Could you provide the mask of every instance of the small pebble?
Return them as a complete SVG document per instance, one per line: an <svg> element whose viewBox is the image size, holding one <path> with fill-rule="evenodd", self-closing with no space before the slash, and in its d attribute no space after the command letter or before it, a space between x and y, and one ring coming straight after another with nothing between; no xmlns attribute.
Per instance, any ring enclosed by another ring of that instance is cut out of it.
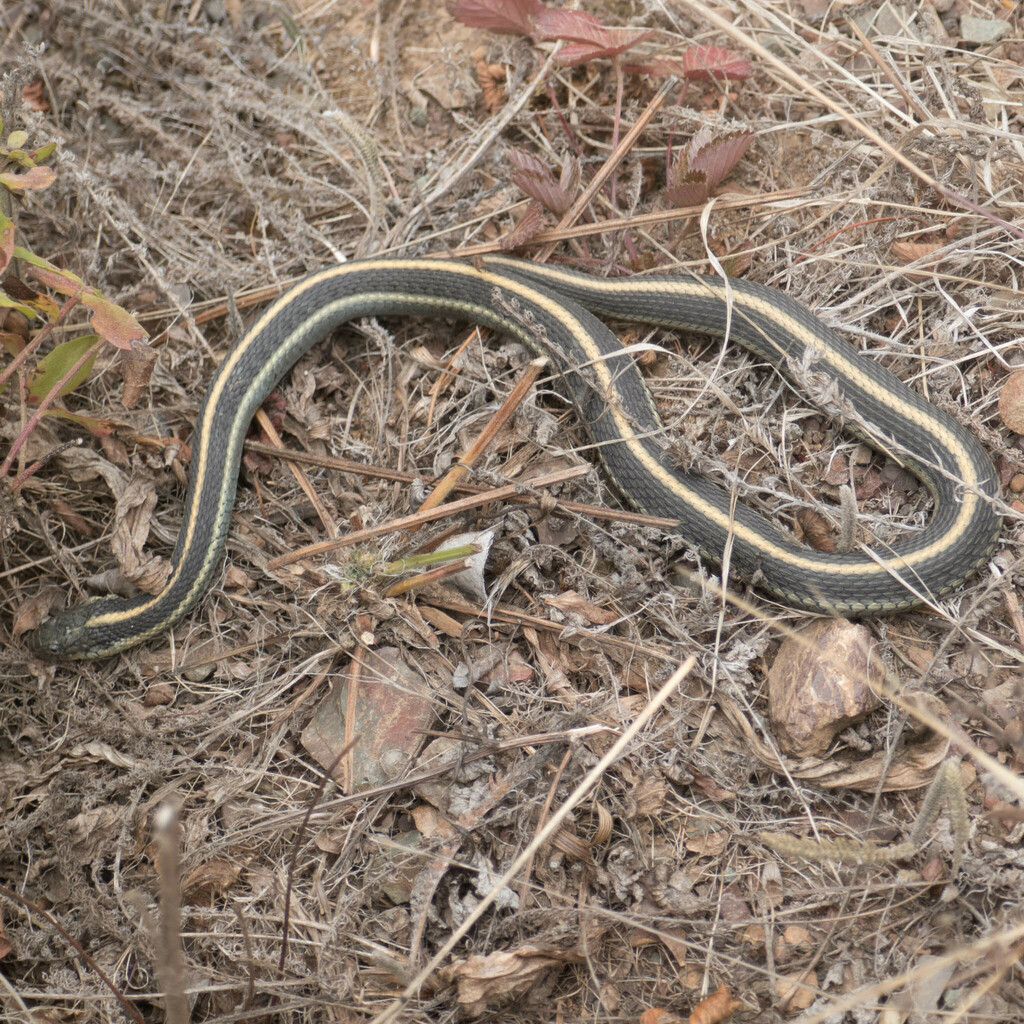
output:
<svg viewBox="0 0 1024 1024"><path fill-rule="evenodd" d="M979 44L992 44L1003 38L1011 29L1011 25L1006 21L981 18L965 15L961 19L961 33L965 42Z"/></svg>

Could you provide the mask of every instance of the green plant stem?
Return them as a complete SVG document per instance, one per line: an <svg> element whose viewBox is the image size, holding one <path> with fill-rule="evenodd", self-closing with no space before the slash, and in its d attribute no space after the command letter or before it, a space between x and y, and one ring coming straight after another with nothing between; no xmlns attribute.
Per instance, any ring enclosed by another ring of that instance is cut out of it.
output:
<svg viewBox="0 0 1024 1024"><path fill-rule="evenodd" d="M38 407L29 419L15 440L6 458L0 466L0 479L7 476L14 459L42 417L59 395L63 387L68 383L87 361L97 353L104 342L100 339L87 349L43 399Z"/></svg>

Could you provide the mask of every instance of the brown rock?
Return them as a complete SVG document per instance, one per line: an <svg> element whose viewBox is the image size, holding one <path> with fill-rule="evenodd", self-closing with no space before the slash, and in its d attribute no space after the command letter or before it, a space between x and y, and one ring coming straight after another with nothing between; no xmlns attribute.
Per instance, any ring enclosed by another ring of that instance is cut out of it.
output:
<svg viewBox="0 0 1024 1024"><path fill-rule="evenodd" d="M797 756L820 755L829 747L835 735L861 719L879 705L879 699L872 687L883 679L883 665L873 652L874 640L866 627L844 620L824 620L815 623L783 641L768 676L771 723L778 742L789 753Z"/></svg>
<svg viewBox="0 0 1024 1024"><path fill-rule="evenodd" d="M1019 434L1024 433L1024 370L1016 370L1006 380L1003 385L998 402L998 411L1005 425L1012 431Z"/></svg>

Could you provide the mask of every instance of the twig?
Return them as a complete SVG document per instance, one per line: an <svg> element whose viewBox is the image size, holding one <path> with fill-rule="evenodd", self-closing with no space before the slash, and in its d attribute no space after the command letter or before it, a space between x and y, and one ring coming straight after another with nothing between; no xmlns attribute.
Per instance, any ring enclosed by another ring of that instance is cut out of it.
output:
<svg viewBox="0 0 1024 1024"><path fill-rule="evenodd" d="M0 885L0 895L25 908L35 915L44 920L61 935L110 991L124 1011L138 1024L145 1024L144 1018L113 983L101 967L49 912L41 906L5 886Z"/></svg>
<svg viewBox="0 0 1024 1024"><path fill-rule="evenodd" d="M490 502L503 501L519 493L523 485L507 485L454 501L439 508L422 511L372 527L355 531L339 539L309 545L297 551L268 560L267 568L272 570L292 564L305 558L356 545L387 534L415 528L425 523L453 516ZM534 488L540 488L576 479L590 472L591 466L575 466L545 474L530 480L528 486Z"/></svg>
<svg viewBox="0 0 1024 1024"><path fill-rule="evenodd" d="M691 654L657 691L649 702L631 724L586 775L566 800L537 833L531 842L515 859L448 939L391 1004L373 1019L372 1024L388 1024L396 1019L401 1010L413 999L430 976L475 924L535 853L538 848L552 837L572 811L590 791L608 769L626 750L635 738L676 690L695 665L697 659Z"/></svg>

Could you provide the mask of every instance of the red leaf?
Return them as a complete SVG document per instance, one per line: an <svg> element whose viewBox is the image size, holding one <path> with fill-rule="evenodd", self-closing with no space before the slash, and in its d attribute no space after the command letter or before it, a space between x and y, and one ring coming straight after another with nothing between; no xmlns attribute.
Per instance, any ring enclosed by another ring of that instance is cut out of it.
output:
<svg viewBox="0 0 1024 1024"><path fill-rule="evenodd" d="M686 49L682 54L680 60L686 78L690 80L705 79L720 77L736 79L749 77L751 73L749 60L736 52L714 46L694 46Z"/></svg>
<svg viewBox="0 0 1024 1024"><path fill-rule="evenodd" d="M607 58L616 56L655 34L653 30L603 26L596 17L585 12L545 9L537 17L535 22L537 39L569 41L569 45L563 47L558 54L558 59L565 64L578 64L597 58Z"/></svg>
<svg viewBox="0 0 1024 1024"><path fill-rule="evenodd" d="M520 149L506 149L505 154L506 158L516 171L535 176L552 176L547 166L538 158L532 154Z"/></svg>
<svg viewBox="0 0 1024 1024"><path fill-rule="evenodd" d="M449 0L448 9L450 14L464 24L506 34L535 35L534 21L546 9L540 0Z"/></svg>
<svg viewBox="0 0 1024 1024"><path fill-rule="evenodd" d="M737 130L717 139L709 141L702 145L695 146L689 159L689 170L703 172L706 176L709 190L713 190L728 174L745 153L753 136L751 132L744 130Z"/></svg>
<svg viewBox="0 0 1024 1024"><path fill-rule="evenodd" d="M700 172L685 172L679 175L673 174L674 184L666 188L666 197L673 207L686 207L702 205L709 196L709 191L706 176Z"/></svg>
<svg viewBox="0 0 1024 1024"><path fill-rule="evenodd" d="M677 206L689 206L702 204L717 186L728 174L746 151L752 138L752 133L746 130L737 130L713 139L711 128L704 126L692 139L673 164L671 175L671 184L666 190L666 195L670 202Z"/></svg>
<svg viewBox="0 0 1024 1024"><path fill-rule="evenodd" d="M509 234L500 239L501 250L507 251L524 246L531 241L543 227L543 213L540 203L536 201L531 201L520 219Z"/></svg>
<svg viewBox="0 0 1024 1024"><path fill-rule="evenodd" d="M686 49L679 59L656 59L639 64L623 65L623 71L636 74L646 74L659 77L675 76L689 81L713 79L745 79L751 75L750 61L738 53L714 46L694 46Z"/></svg>
<svg viewBox="0 0 1024 1024"><path fill-rule="evenodd" d="M563 183L556 181L552 172L544 163L532 155L520 150L511 149L506 151L507 158L514 168L510 175L511 181L529 196L557 214L562 215L572 203L572 195Z"/></svg>
<svg viewBox="0 0 1024 1024"><path fill-rule="evenodd" d="M535 17L535 30L540 38L547 40L569 40L596 43L594 32L600 32L603 28L599 19L594 15L580 11L565 11L544 7Z"/></svg>
<svg viewBox="0 0 1024 1024"><path fill-rule="evenodd" d="M60 269L48 261L21 247L15 247L15 255L31 265L33 276L47 286L64 295L74 296L91 311L90 321L94 329L103 339L119 348L128 348L132 341L145 340L149 336L131 314L104 297L94 288L86 286L78 276L69 271Z"/></svg>

